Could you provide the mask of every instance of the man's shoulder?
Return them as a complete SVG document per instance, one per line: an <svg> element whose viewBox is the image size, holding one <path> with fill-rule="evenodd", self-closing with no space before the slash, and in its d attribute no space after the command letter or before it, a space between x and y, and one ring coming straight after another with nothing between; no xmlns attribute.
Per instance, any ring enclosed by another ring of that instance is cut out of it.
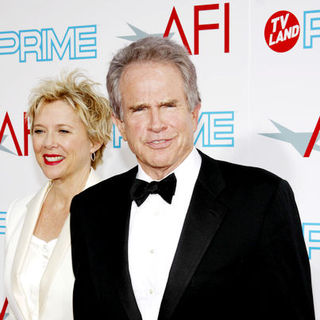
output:
<svg viewBox="0 0 320 320"><path fill-rule="evenodd" d="M75 197L80 198L87 198L96 197L102 194L107 197L109 195L113 193L117 193L123 191L124 187L131 183L129 182L134 179L136 175L137 170L137 166L125 172L116 175L101 181L98 183L88 188L80 193Z"/></svg>
<svg viewBox="0 0 320 320"><path fill-rule="evenodd" d="M221 160L214 159L204 153L200 152L202 159L203 169L208 175L210 171L215 171L220 174L225 181L230 184L236 184L243 185L247 184L252 185L263 184L278 185L284 180L280 177L274 173L262 168L229 162Z"/></svg>

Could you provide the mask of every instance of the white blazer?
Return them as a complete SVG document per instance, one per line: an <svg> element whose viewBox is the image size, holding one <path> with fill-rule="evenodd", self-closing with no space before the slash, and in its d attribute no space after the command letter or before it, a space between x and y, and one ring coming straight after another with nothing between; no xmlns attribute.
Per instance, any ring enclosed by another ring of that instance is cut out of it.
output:
<svg viewBox="0 0 320 320"><path fill-rule="evenodd" d="M32 235L46 195L50 187L50 181L45 186L40 189L36 194L16 201L11 204L7 213L7 219L5 243L5 260L4 275L5 291L8 301L8 309L9 317L5 320L30 320L31 316L28 307L19 276L26 257ZM68 320L73 319L72 302L74 279L71 256L70 229L70 218L68 216L59 236L40 283L39 304L39 320ZM92 168L86 184L85 189L99 182L100 180Z"/></svg>

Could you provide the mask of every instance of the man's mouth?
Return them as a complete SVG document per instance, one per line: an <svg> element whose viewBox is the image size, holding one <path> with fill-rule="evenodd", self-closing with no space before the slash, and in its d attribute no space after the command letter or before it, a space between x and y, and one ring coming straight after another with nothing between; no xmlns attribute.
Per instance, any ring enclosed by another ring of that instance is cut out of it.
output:
<svg viewBox="0 0 320 320"><path fill-rule="evenodd" d="M171 143L172 139L154 139L156 140L152 140L148 142L147 141L147 145L151 147L151 148L158 149L164 148L168 147Z"/></svg>

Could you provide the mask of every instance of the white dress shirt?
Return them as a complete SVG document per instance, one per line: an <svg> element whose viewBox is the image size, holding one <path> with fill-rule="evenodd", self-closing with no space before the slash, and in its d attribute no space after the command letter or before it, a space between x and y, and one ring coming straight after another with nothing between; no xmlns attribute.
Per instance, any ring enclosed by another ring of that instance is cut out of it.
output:
<svg viewBox="0 0 320 320"><path fill-rule="evenodd" d="M47 242L34 236L32 236L27 254L26 259L21 272L20 279L25 295L30 312L32 320L39 320L39 301L40 283L43 275L48 263L50 257L55 246L57 242L57 238Z"/></svg>
<svg viewBox="0 0 320 320"><path fill-rule="evenodd" d="M199 172L201 164L201 158L195 147L185 160L174 170L177 180L176 190L171 204L168 204L159 194L150 194L146 200L138 207L134 201L132 202L131 209L128 246L129 268L134 294L143 320L157 320L162 299L168 278L169 273L177 247L183 225L193 191ZM137 178L149 182L153 180L138 166Z"/></svg>

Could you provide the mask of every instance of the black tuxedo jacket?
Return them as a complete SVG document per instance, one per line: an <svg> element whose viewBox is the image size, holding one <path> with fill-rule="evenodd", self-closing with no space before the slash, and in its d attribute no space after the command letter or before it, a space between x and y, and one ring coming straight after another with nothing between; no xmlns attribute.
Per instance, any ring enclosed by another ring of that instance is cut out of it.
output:
<svg viewBox="0 0 320 320"><path fill-rule="evenodd" d="M261 169L241 166L212 159L201 153L202 164L189 207L159 312L158 320L247 319L289 320L302 319L314 320L314 315L309 263L302 234L300 221L293 194L287 182L268 172ZM104 181L84 191L73 199L71 207L71 233L73 266L75 278L74 297L74 319L142 320L133 292L128 267L128 228L131 205L129 191L137 172L137 167L127 172Z"/></svg>

